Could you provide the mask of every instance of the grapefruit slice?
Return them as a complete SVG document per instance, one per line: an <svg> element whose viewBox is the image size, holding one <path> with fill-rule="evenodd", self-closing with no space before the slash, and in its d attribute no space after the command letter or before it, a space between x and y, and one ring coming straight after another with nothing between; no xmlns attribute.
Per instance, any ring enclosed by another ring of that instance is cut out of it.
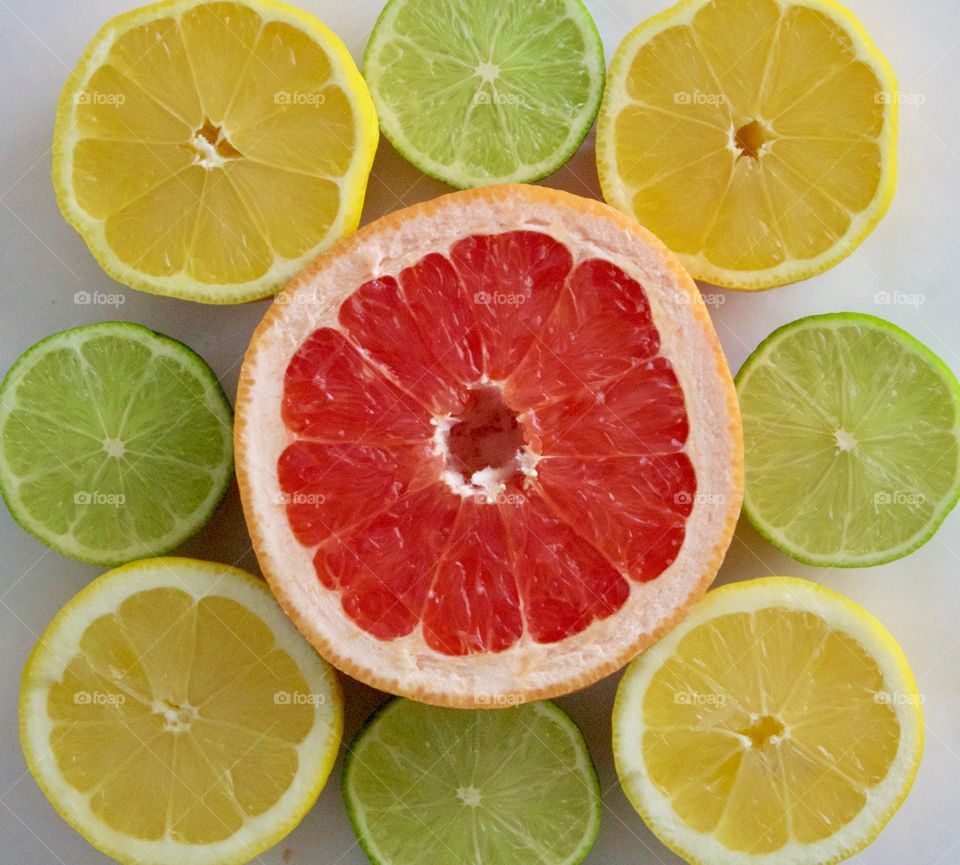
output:
<svg viewBox="0 0 960 865"><path fill-rule="evenodd" d="M730 541L742 498L742 438L733 380L692 279L657 239L609 206L544 188L507 185L456 193L391 214L324 254L278 298L255 333L240 376L235 435L239 479L247 520L260 563L283 607L322 654L346 672L376 687L428 702L454 706L500 706L574 691L619 667L679 620L712 580Z"/></svg>

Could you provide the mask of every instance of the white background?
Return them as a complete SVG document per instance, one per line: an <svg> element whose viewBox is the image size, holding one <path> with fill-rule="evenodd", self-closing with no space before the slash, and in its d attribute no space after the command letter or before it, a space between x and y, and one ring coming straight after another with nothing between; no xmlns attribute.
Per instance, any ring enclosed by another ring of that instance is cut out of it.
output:
<svg viewBox="0 0 960 865"><path fill-rule="evenodd" d="M232 396L246 341L267 307L265 302L230 308L208 308L135 292L111 282L58 212L49 178L55 103L65 78L102 22L130 7L130 0L0 0L0 371L5 371L23 350L51 332L113 317L140 322L188 343L209 361ZM711 310L733 371L771 329L806 314L853 309L883 316L907 329L960 371L960 242L960 123L956 81L960 51L960 4L953 0L851 0L855 11L897 71L902 93L914 97L901 111L899 188L890 213L852 258L811 281L758 294L716 293ZM955 865L960 855L960 511L949 518L933 540L908 558L880 568L846 571L809 568L782 556L742 521L722 571L721 582L789 573L819 581L861 602L887 625L905 649L925 698L928 744L913 794L873 846L854 858L858 865ZM56 815L26 771L17 737L18 678L31 648L57 610L100 571L61 557L22 532L0 507L0 864L5 865L90 865L107 862ZM600 773L604 797L603 829L587 865L673 865L681 862L653 837L619 792L608 741L610 709L618 675L591 688L560 701L583 729ZM339 763L317 804L296 831L256 861L356 865L367 862L352 835L338 791ZM383 141L374 169L363 221L449 190L410 167ZM244 527L235 488L207 527L178 552L258 570ZM300 5L326 21L359 60L382 0L301 0ZM587 0L610 56L629 28L660 9L660 0ZM545 182L587 195L598 195L591 138L569 165ZM352 682L346 682L348 738L383 696ZM75 291L123 292L126 301L118 310L74 304ZM920 303L877 303L878 293L919 295Z"/></svg>

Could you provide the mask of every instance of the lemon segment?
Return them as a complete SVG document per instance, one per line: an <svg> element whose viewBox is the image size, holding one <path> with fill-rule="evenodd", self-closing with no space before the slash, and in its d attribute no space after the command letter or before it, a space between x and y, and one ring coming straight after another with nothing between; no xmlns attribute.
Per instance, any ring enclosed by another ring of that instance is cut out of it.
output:
<svg viewBox="0 0 960 865"><path fill-rule="evenodd" d="M335 760L342 727L341 697L333 672L298 635L261 581L236 569L191 559L148 559L111 571L92 583L61 611L38 644L25 669L21 697L21 737L29 769L57 810L97 848L124 863L151 865L247 862L291 830L315 800Z"/></svg>
<svg viewBox="0 0 960 865"><path fill-rule="evenodd" d="M829 268L854 250L887 210L895 187L896 83L889 66L852 14L831 0L685 0L636 27L620 45L612 62L598 124L597 161L604 198L659 235L681 258L694 277L733 288L758 289L802 279Z"/></svg>
<svg viewBox="0 0 960 865"><path fill-rule="evenodd" d="M692 863L822 865L845 858L872 841L907 795L918 766L923 742L922 702L903 654L891 636L863 609L826 588L799 579L780 577L735 584L710 592L684 623L630 666L621 682L614 711L614 749L618 772L627 795L655 833L673 850Z"/></svg>
<svg viewBox="0 0 960 865"><path fill-rule="evenodd" d="M67 82L59 103L55 135L53 177L60 207L111 276L138 289L211 303L234 303L270 295L320 251L357 226L378 136L376 116L367 88L342 42L314 17L272 0L229 2L167 1L124 14L104 26Z"/></svg>

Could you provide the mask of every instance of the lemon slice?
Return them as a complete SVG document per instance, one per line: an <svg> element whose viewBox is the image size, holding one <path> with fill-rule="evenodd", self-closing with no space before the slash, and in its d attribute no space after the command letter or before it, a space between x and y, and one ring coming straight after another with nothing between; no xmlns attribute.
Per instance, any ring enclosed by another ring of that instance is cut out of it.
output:
<svg viewBox="0 0 960 865"><path fill-rule="evenodd" d="M194 0L168 0L118 16L102 28L67 81L58 106L54 145L53 181L61 209L110 276L137 289L211 303L234 303L264 297L276 291L311 258L357 226L378 137L376 114L368 90L343 43L314 17L274 0L211 3Z"/></svg>
<svg viewBox="0 0 960 865"><path fill-rule="evenodd" d="M656 835L688 862L715 865L825 865L846 858L870 843L905 799L918 768L923 742L921 699L902 651L881 624L857 604L819 585L795 578L773 577L728 586L709 593L680 626L631 664L620 683L613 718L613 743L618 773L626 793Z"/></svg>
<svg viewBox="0 0 960 865"><path fill-rule="evenodd" d="M620 45L612 62L598 127L597 162L604 198L656 233L680 257L694 277L727 287L755 290L806 278L829 268L851 253L883 217L894 194L897 111L896 83L890 67L852 14L832 0L685 0L637 26Z"/></svg>
<svg viewBox="0 0 960 865"><path fill-rule="evenodd" d="M224 865L247 862L292 830L316 799L332 767L342 732L342 702L334 672L295 631L263 583L236 568L186 559L146 559L106 573L77 595L55 618L33 652L24 671L20 707L21 740L30 771L59 813L97 848L120 862L141 865Z"/></svg>

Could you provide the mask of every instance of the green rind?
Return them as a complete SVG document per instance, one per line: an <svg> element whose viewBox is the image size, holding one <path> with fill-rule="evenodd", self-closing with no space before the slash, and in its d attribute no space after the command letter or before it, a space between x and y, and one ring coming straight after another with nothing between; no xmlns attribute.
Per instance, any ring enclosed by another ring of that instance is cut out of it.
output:
<svg viewBox="0 0 960 865"><path fill-rule="evenodd" d="M233 475L233 457L232 436L225 437L228 456L218 490L204 509L195 513L193 519L186 522L183 531L173 540L162 544L144 545L132 554L119 557L93 556L75 547L46 536L35 528L17 500L1 453L0 458L0 494L10 514L22 529L55 552L78 561L99 566L116 567L138 559L163 556L197 533L210 519L226 493ZM55 342L66 335L93 331L95 336L116 331L142 336L137 341L145 344L150 340L160 340L183 357L186 366L194 370L221 405L223 422L232 428L233 410L229 400L214 372L200 355L183 342L133 322L109 321L72 328L49 335L26 350L7 372L0 384L0 405L14 380L15 375L31 358L44 353Z"/></svg>
<svg viewBox="0 0 960 865"><path fill-rule="evenodd" d="M882 318L865 313L839 312L807 316L781 326L768 335L746 359L735 377L734 381L739 395L741 387L753 368L772 346L785 334L825 321L841 321L865 324L887 332L896 338L909 350L924 360L937 371L954 395L955 404L960 414L960 383L952 371L939 356L904 329ZM928 525L925 533L909 544L868 557L837 559L811 555L780 538L765 524L753 508L749 493L749 486L745 484L743 511L757 532L780 550L801 563L817 567L840 568L870 567L888 563L907 556L928 542L960 499L960 470L958 470L952 494L942 500L940 507Z"/></svg>
<svg viewBox="0 0 960 865"><path fill-rule="evenodd" d="M442 171L434 167L392 129L385 124L379 104L379 97L374 87L370 86L371 97L376 105L381 133L405 159L425 174L458 189L467 189L500 183L532 183L541 180L557 171L571 159L588 135L599 113L606 86L607 74L602 38L594 20L582 0L566 0L572 9L577 9L576 18L598 65L599 86L590 109L582 113L583 129L576 134L567 147L557 151L555 160L550 160L546 168L523 175L495 178L472 178L465 174ZM386 19L393 6L411 0L388 0L378 17L367 43L362 60L363 75L369 84L369 72L373 51Z"/></svg>
<svg viewBox="0 0 960 865"><path fill-rule="evenodd" d="M344 751L340 788L346 811L359 845L373 865L418 865L418 863L397 863L381 856L372 843L364 834L356 812L362 809L351 790L351 774L357 746L363 738L372 733L393 707L407 702L406 698L391 697L367 718ZM589 780L594 792L595 814L592 832L567 865L579 865L586 858L599 836L602 814L602 793L597 772L582 732L571 718L551 700L544 700L539 703L549 711L560 725L566 730L583 754ZM482 713L494 710L474 710ZM551 865L545 862L541 865Z"/></svg>

